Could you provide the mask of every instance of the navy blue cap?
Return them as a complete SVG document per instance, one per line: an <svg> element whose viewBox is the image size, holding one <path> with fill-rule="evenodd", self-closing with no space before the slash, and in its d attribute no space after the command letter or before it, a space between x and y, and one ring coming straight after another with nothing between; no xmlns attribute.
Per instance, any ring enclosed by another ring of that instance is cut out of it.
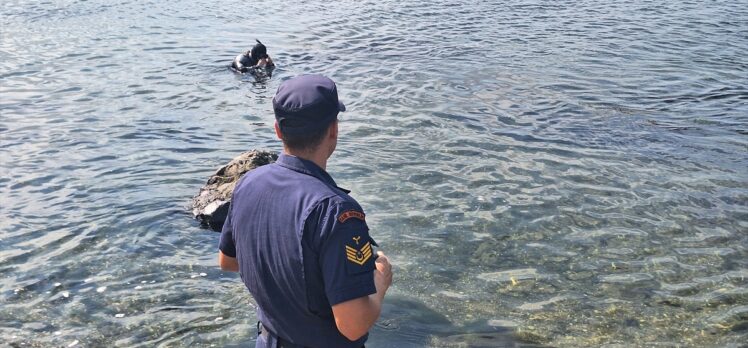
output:
<svg viewBox="0 0 748 348"><path fill-rule="evenodd" d="M302 134L316 131L328 126L332 121L336 120L339 112L347 110L338 97L336 85L331 79L321 75L301 75L285 81L280 85L273 100L273 107L276 119L283 134Z"/></svg>

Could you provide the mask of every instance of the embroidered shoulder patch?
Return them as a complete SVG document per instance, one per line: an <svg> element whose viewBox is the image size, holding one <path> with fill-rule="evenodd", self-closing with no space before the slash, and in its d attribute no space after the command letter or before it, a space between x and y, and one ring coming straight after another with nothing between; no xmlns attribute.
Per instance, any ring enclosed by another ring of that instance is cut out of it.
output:
<svg viewBox="0 0 748 348"><path fill-rule="evenodd" d="M359 265L363 265L372 255L372 250L371 243L367 242L359 249L352 247L347 245L345 246L347 259L352 262Z"/></svg>
<svg viewBox="0 0 748 348"><path fill-rule="evenodd" d="M339 215L338 220L341 223L343 223L349 219L352 218L361 219L359 220L365 221L365 214L361 212L354 210L348 210Z"/></svg>

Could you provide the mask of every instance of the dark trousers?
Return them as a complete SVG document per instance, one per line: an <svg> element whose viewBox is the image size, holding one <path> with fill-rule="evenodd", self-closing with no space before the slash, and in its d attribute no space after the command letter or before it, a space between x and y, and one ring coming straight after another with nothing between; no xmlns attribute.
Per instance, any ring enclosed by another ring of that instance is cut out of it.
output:
<svg viewBox="0 0 748 348"><path fill-rule="evenodd" d="M284 340L268 330L263 326L261 322L258 322L257 327L258 331L258 335L255 348L310 348L308 347L300 346ZM365 348L365 346L360 347Z"/></svg>
<svg viewBox="0 0 748 348"><path fill-rule="evenodd" d="M258 334L257 341L255 348L308 348L299 345L293 344L287 341L282 339L263 326L261 322L258 322L257 325Z"/></svg>

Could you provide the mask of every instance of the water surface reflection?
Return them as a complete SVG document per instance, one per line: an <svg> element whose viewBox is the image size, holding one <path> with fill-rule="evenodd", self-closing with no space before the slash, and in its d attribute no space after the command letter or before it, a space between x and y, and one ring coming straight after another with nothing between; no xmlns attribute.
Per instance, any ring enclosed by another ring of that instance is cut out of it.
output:
<svg viewBox="0 0 748 348"><path fill-rule="evenodd" d="M12 0L0 4L0 217L0 334L10 346L252 346L256 318L252 301L235 275L220 272L214 263L218 236L191 220L185 205L214 169L248 148L280 149L272 131L272 95L281 80L304 72L324 73L335 79L350 111L342 115L343 138L329 168L338 182L352 191L366 209L371 231L398 267L392 297L367 347L469 346L738 346L747 339L748 155L747 7L731 2L675 2L653 1L627 3L496 1L483 3L439 2L302 2L264 3L261 11L237 11L223 3L207 0L186 3L75 1L41 2ZM230 74L226 65L256 37L266 43L278 66L271 77L258 79Z"/></svg>

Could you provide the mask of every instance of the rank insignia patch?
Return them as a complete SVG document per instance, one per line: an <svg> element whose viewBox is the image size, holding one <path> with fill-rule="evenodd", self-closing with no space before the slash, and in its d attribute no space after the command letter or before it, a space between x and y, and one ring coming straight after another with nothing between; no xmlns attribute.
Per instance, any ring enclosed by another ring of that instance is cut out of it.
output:
<svg viewBox="0 0 748 348"><path fill-rule="evenodd" d="M350 246L345 245L347 259L352 262L359 265L363 265L372 255L372 250L371 243L367 242L359 249L354 248Z"/></svg>
<svg viewBox="0 0 748 348"><path fill-rule="evenodd" d="M354 210L350 210L343 212L338 218L338 222L343 223L346 221L351 218L356 218L365 221L365 214L361 212Z"/></svg>

